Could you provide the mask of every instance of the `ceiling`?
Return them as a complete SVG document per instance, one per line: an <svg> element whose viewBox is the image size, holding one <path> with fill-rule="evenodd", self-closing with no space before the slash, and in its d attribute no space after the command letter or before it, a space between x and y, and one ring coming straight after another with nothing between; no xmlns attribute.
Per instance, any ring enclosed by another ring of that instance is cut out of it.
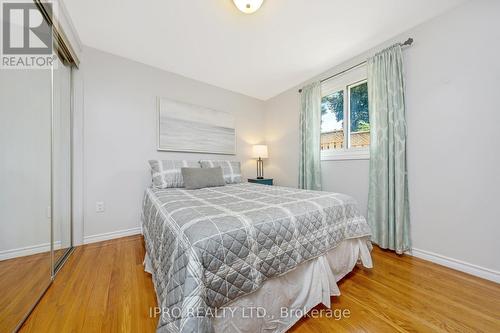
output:
<svg viewBox="0 0 500 333"><path fill-rule="evenodd" d="M251 15L240 13L230 0L63 0L83 44L194 79L260 99L266 100L388 39L457 5L461 0L265 0L260 10Z"/></svg>

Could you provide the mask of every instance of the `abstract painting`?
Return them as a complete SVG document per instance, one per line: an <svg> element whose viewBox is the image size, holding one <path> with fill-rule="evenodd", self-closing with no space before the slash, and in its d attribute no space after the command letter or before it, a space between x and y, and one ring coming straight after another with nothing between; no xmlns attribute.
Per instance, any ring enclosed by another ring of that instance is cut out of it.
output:
<svg viewBox="0 0 500 333"><path fill-rule="evenodd" d="M164 98L158 98L158 150L163 151L198 152L203 153L226 154L236 154L236 137L234 119L232 114L186 103L174 101Z"/></svg>

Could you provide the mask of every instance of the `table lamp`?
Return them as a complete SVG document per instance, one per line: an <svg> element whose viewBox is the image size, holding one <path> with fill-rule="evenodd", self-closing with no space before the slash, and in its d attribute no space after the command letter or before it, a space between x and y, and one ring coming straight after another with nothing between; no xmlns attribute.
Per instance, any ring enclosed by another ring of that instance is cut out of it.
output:
<svg viewBox="0 0 500 333"><path fill-rule="evenodd" d="M263 169L263 159L268 158L268 149L267 145L254 145L253 148L252 158L257 158L257 179L263 179L264 172Z"/></svg>

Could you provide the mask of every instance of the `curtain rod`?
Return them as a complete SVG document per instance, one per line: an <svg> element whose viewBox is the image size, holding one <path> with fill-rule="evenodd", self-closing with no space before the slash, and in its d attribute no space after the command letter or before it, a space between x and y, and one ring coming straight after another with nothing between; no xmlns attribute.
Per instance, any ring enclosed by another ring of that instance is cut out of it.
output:
<svg viewBox="0 0 500 333"><path fill-rule="evenodd" d="M354 69L367 63L366 59L365 61L361 62L337 73L330 76L319 81L321 82L321 83L328 80L345 73ZM413 45L412 44L414 40L413 39L413 38L409 38L403 43L401 43L401 47ZM303 89L299 89L298 92L301 93Z"/></svg>

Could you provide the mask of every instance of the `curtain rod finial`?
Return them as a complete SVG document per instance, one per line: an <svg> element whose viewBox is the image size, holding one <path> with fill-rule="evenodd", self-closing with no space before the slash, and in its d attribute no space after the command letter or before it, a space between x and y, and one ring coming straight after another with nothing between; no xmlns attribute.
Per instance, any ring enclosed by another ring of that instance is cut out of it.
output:
<svg viewBox="0 0 500 333"><path fill-rule="evenodd" d="M413 38L409 37L411 38L409 38L401 45L411 45L413 42L414 41Z"/></svg>

